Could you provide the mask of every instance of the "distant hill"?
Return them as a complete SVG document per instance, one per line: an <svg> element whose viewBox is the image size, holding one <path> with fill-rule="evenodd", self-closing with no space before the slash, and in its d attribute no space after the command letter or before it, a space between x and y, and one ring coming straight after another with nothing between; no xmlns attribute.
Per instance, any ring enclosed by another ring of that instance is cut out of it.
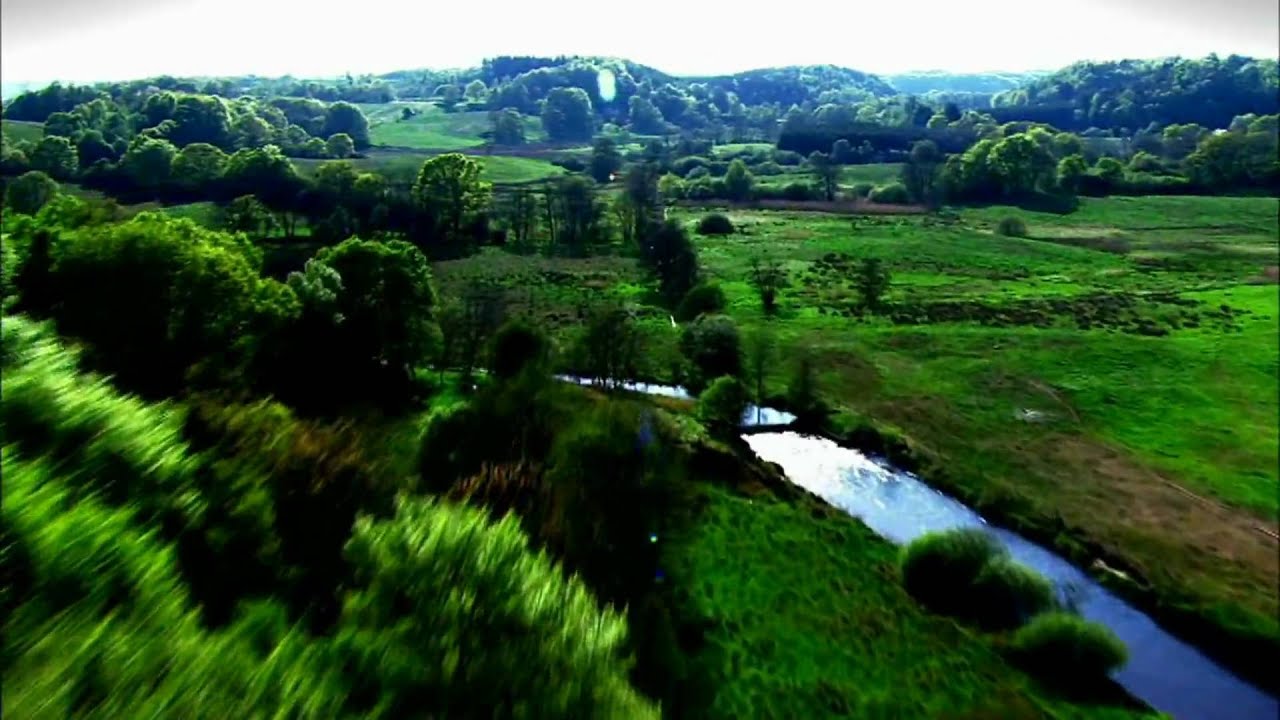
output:
<svg viewBox="0 0 1280 720"><path fill-rule="evenodd" d="M887 75L883 79L897 91L904 94L921 95L931 92L992 94L1015 89L1050 74L1051 71L971 73L953 73L942 70L933 70Z"/></svg>
<svg viewBox="0 0 1280 720"><path fill-rule="evenodd" d="M1280 111L1280 79L1276 60L1231 56L1224 58L1212 55L1202 59L1170 58L1155 60L1126 60L1110 62L1081 62L1037 79L1020 88L1004 91L993 98L994 114L999 120L1034 120L1065 129L1080 130L1090 127L1135 130L1154 124L1194 123L1214 129L1227 127L1235 116L1249 114L1275 114Z"/></svg>

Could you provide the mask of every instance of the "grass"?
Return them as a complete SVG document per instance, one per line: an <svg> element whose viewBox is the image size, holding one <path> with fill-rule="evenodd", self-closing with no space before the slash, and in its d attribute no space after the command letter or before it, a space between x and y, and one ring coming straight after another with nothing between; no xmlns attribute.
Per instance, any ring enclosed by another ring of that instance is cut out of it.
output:
<svg viewBox="0 0 1280 720"><path fill-rule="evenodd" d="M719 488L707 489L707 505L687 537L673 540L671 578L703 615L713 620L707 644L693 660L709 668L716 694L705 718L879 717L1126 718L1143 714L1116 707L1071 705L1042 692L1027 676L1011 667L987 640L945 619L925 613L900 587L895 568L897 549L854 520L840 515L818 520L805 508L763 497L747 498Z"/></svg>
<svg viewBox="0 0 1280 720"><path fill-rule="evenodd" d="M1278 641L1276 541L1257 528L1275 530L1280 503L1280 425L1275 400L1280 394L1280 295L1265 269L1280 264L1276 217L1280 203L1270 198L1152 197L1085 199L1077 212L1061 215L994 207L933 216L855 218L762 211L729 212L738 233L722 237L694 236L705 278L720 284L730 313L746 331L769 326L785 359L801 348L816 362L820 389L844 427L870 419L902 436L947 473L937 481L981 510L1034 533L1086 564L1099 555L1124 568L1165 603L1208 622L1223 637L1263 637ZM577 260L486 254L436 266L443 290L480 276L508 285L512 307L541 315L564 339L578 322L577 309L603 297L633 302L648 333L648 375L665 378L677 352L667 310L654 303L652 283L629 256L609 255ZM862 314L853 280L861 258L880 257L894 277L884 313ZM777 258L788 274L776 319L766 320L747 277L753 256ZM1025 219L1028 238L1002 237L992 231L1001 218L1012 215ZM790 367L776 360L768 373L768 392L783 392ZM693 226L705 211L673 210L671 215Z"/></svg>
<svg viewBox="0 0 1280 720"><path fill-rule="evenodd" d="M491 129L488 111L472 111L447 113L434 104L421 102L396 102L394 103L361 106L370 121L370 139L374 145L443 151L476 148L484 144L483 134ZM546 139L539 118L526 117L526 138L530 143ZM402 119L402 112L407 106L419 114L406 119Z"/></svg>
<svg viewBox="0 0 1280 720"><path fill-rule="evenodd" d="M0 125L0 133L6 141L17 142L25 141L35 143L43 137L43 123L8 120L1 120Z"/></svg>

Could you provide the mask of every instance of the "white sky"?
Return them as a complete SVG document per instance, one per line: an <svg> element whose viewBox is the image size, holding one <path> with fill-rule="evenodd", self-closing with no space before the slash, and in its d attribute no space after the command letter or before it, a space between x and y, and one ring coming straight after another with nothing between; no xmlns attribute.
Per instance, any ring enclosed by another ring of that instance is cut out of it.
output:
<svg viewBox="0 0 1280 720"><path fill-rule="evenodd" d="M7 83L57 80L77 82L125 79L158 75L228 75L237 74L323 76L427 67L466 67L495 54L575 54L621 56L676 74L716 73L787 64L836 64L876 73L929 69L968 71L1055 69L1077 60L1235 53L1274 57L1280 54L1280 13L1274 1L1228 0L1182 7L1189 0L907 0L758 5L753 14L748 3L700 0L635 0L605 3L586 0L398 2L387 0L127 0L120 3L82 0L79 8L53 0L5 0L0 18L0 78Z"/></svg>

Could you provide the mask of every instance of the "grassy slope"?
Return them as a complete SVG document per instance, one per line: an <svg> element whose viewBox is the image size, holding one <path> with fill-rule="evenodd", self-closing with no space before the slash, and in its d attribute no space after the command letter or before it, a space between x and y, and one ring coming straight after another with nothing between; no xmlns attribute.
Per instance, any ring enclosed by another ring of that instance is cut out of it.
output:
<svg viewBox="0 0 1280 720"><path fill-rule="evenodd" d="M399 102L381 105L361 105L370 121L370 139L376 145L437 150L459 150L478 147L484 143L481 134L492 129L488 113L484 111L446 113L433 104L418 102ZM545 138L539 118L526 117L526 138L533 143ZM403 120L401 114L404 107L411 107L420 114Z"/></svg>
<svg viewBox="0 0 1280 720"><path fill-rule="evenodd" d="M497 184L514 184L534 182L562 174L564 170L543 159L518 157L473 155L483 166L482 179ZM358 170L379 172L386 175L394 182L411 182L423 164L431 156L420 153L403 153L381 151L351 161ZM294 163L302 174L313 174L323 160L293 159Z"/></svg>
<svg viewBox="0 0 1280 720"><path fill-rule="evenodd" d="M684 551L672 569L672 578L681 578L701 613L716 621L698 661L710 664L717 693L707 718L882 717L1120 718L1140 716L1136 712L1115 708L1073 706L1041 694L1024 675L1010 667L983 639L942 618L927 615L900 589L895 568L896 549L859 523L843 516L817 520L805 509L761 497L751 499L716 488L708 491L710 501L688 538L676 544Z"/></svg>
<svg viewBox="0 0 1280 720"><path fill-rule="evenodd" d="M26 141L34 143L39 141L43 136L43 127L42 123L7 120L2 120L0 124L0 132L6 140L15 142Z"/></svg>

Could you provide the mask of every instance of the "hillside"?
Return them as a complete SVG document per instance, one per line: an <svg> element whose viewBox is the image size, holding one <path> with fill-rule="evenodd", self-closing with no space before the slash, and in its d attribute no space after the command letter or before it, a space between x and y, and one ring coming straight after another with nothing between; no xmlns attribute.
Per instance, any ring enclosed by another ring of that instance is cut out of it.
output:
<svg viewBox="0 0 1280 720"><path fill-rule="evenodd" d="M886 75L882 77L897 92L906 94L921 95L932 92L994 94L1018 88L1050 74L1038 71L1020 73L1014 72L964 73L953 73L943 70L932 70Z"/></svg>

